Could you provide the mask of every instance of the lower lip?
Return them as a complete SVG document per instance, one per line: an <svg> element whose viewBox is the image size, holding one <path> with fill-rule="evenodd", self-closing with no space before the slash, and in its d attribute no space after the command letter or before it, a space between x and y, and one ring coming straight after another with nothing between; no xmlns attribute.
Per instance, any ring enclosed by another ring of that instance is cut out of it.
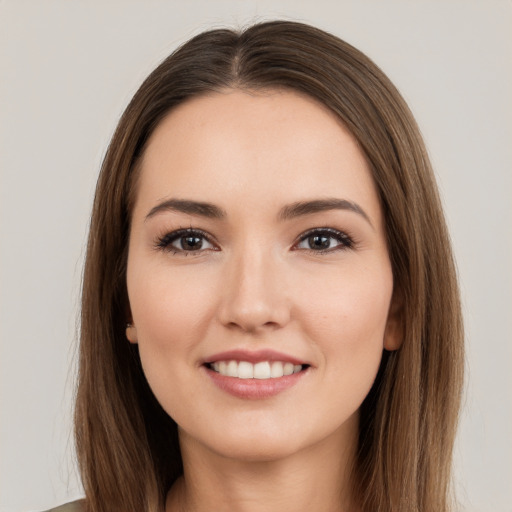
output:
<svg viewBox="0 0 512 512"><path fill-rule="evenodd" d="M265 399L276 395L292 387L308 372L309 368L294 374L277 378L263 379L243 379L225 376L203 365L203 368L216 386L222 390L236 397L246 399Z"/></svg>

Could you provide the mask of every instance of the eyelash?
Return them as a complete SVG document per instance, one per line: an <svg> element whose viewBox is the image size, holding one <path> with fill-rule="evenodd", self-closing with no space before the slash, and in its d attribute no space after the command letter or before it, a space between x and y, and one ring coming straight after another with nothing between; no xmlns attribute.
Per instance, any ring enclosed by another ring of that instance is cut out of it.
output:
<svg viewBox="0 0 512 512"><path fill-rule="evenodd" d="M187 228L174 231L157 238L155 246L158 250L170 252L174 255L180 254L186 256L190 254L193 256L199 256L206 250L213 250L211 249L200 250L194 251L187 251L173 247L171 243L182 238L189 237L204 238L208 243L213 243L208 235L200 229ZM304 233L294 245L294 247L311 237L324 235L325 237L334 239L340 244L333 248L317 250L311 249L301 249L309 253L318 254L323 254L330 253L341 250L352 249L356 245L352 237L341 231L331 228L314 228Z"/></svg>

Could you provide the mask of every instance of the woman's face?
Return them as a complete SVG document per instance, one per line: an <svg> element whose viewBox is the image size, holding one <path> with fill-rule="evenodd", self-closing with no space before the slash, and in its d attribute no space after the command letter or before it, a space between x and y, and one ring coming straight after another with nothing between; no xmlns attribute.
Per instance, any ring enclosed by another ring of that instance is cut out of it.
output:
<svg viewBox="0 0 512 512"><path fill-rule="evenodd" d="M354 139L331 112L310 98L289 91L254 93L230 90L189 100L172 111L153 132L143 159L130 233L127 280L133 327L126 329L130 342L138 343L145 376L158 401L179 426L182 442L189 439L216 453L246 460L271 460L299 452L321 442L356 439L358 408L372 386L384 348L395 349L399 343L396 313L389 314L393 285L381 209L369 167Z"/></svg>

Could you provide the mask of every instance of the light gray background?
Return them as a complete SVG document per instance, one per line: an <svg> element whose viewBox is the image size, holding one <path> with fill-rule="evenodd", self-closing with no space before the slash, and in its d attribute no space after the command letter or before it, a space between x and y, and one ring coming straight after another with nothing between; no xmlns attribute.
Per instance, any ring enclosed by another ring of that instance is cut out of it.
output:
<svg viewBox="0 0 512 512"><path fill-rule="evenodd" d="M1 332L0 512L40 510L81 495L74 461L70 414L72 401L76 339L75 328L83 254L93 191L99 166L118 117L145 76L182 41L211 26L239 26L268 18L286 18L308 22L330 31L364 51L382 67L406 97L422 128L438 177L458 261L466 317L468 382L462 421L456 449L456 483L462 511L512 512L512 340L512 235L511 181L512 2L504 0L314 1L285 0L261 1L156 1L0 0L0 161Z"/></svg>

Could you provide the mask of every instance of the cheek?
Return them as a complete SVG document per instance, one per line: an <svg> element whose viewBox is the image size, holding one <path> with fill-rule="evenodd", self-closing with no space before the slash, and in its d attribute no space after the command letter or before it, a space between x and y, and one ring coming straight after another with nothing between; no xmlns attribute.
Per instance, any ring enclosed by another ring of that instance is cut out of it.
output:
<svg viewBox="0 0 512 512"><path fill-rule="evenodd" d="M158 269L154 268L138 274L128 272L128 292L133 320L137 330L139 352L143 370L149 385L159 402L171 417L179 416L179 404L193 398L196 390L190 381L189 368L196 364L198 343L206 334L211 313L211 290L206 285L199 286L199 281L193 280L183 272Z"/></svg>
<svg viewBox="0 0 512 512"><path fill-rule="evenodd" d="M378 265L375 269L362 268L364 269L351 268L351 272L331 274L331 279L318 283L311 282L298 315L302 320L302 324L310 339L317 345L326 367L336 367L353 376L373 372L378 365L382 354L384 335L392 292L393 282L390 268Z"/></svg>
<svg viewBox="0 0 512 512"><path fill-rule="evenodd" d="M324 285L322 291L311 291L309 300L302 309L303 325L310 339L315 343L319 357L322 385L316 399L324 404L325 412L321 417L322 428L333 429L342 424L357 411L368 394L374 382L382 359L384 334L392 289L392 279L385 274L376 273L363 277L355 272L330 281Z"/></svg>
<svg viewBox="0 0 512 512"><path fill-rule="evenodd" d="M206 323L211 316L213 290L211 284L211 280L203 279L200 271L195 273L192 280L190 274L178 270L160 269L151 269L139 276L128 274L128 291L133 319L136 326L140 345L150 344L158 350L168 350L172 348L186 347L195 341L199 332L206 327Z"/></svg>
<svg viewBox="0 0 512 512"><path fill-rule="evenodd" d="M208 338L208 331L211 327L215 311L214 298L218 296L218 287L208 270L197 264L192 271L181 268L172 268L164 263L151 265L144 261L144 266L134 256L127 272L128 293L133 321L137 331L139 352L145 376L156 397L171 417L175 414L176 398L183 403L183 392L188 398L195 393L194 383L190 381L190 368L196 367L200 354L201 342Z"/></svg>

